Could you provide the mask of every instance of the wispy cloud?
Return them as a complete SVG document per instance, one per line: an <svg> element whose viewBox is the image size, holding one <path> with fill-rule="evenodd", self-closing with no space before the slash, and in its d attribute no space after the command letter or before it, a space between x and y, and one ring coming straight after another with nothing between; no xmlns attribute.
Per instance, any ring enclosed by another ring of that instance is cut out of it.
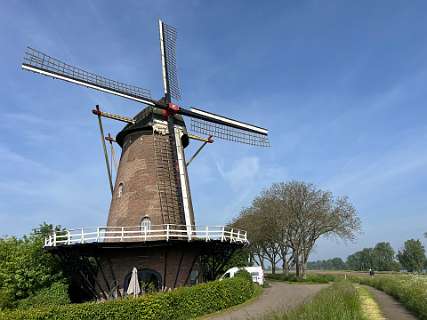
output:
<svg viewBox="0 0 427 320"><path fill-rule="evenodd" d="M220 175L225 182L229 184L233 191L240 191L252 185L256 178L259 174L260 167L259 158L255 157L244 157L233 161L233 163L223 160L217 160L215 164L218 171Z"/></svg>

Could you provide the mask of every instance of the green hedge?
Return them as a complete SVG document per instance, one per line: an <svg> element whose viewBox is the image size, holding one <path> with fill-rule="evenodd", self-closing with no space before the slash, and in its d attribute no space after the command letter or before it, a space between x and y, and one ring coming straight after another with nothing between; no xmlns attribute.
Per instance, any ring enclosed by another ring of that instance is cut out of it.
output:
<svg viewBox="0 0 427 320"><path fill-rule="evenodd" d="M5 320L13 319L32 320L62 319L67 320L97 320L106 319L110 320L139 319L146 320L150 319L175 320L195 318L199 316L224 309L241 303L252 297L254 293L254 287L253 283L242 278L234 278L221 281L216 281L191 287L186 287L177 289L170 292L162 293L150 294L137 298L131 298L99 303L91 302L93 303L74 304L62 306L28 309L30 310L19 310L7 313L0 313L0 319Z"/></svg>
<svg viewBox="0 0 427 320"><path fill-rule="evenodd" d="M318 274L310 273L306 274L305 278L297 278L295 274L291 273L287 275L283 274L266 274L266 278L272 280L282 281L295 282L321 283L327 283L332 282L336 280L336 276L329 274Z"/></svg>
<svg viewBox="0 0 427 320"><path fill-rule="evenodd" d="M35 294L27 298L18 301L17 306L18 309L25 309L43 307L50 306L65 305L70 304L70 300L68 292L68 284L61 282L54 282L50 287L42 289Z"/></svg>
<svg viewBox="0 0 427 320"><path fill-rule="evenodd" d="M353 281L374 287L396 298L409 310L415 313L420 319L427 320L427 276L417 275L375 275L374 277L364 276L356 276L352 275L347 278Z"/></svg>

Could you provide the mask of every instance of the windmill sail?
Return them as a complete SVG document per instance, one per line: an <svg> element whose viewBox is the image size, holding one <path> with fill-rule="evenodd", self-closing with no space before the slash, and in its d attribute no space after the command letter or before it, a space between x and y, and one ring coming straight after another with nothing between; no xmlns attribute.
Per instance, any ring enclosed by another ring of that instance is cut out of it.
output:
<svg viewBox="0 0 427 320"><path fill-rule="evenodd" d="M149 90L126 84L109 79L68 64L39 51L29 47L27 48L22 66L23 69L66 81L116 95L146 104L154 106L155 102L151 98L150 92Z"/></svg>
<svg viewBox="0 0 427 320"><path fill-rule="evenodd" d="M160 44L161 54L164 92L167 97L169 96L177 100L181 100L181 94L178 81L176 63L176 46L177 32L175 28L166 24L160 20L159 21Z"/></svg>
<svg viewBox="0 0 427 320"><path fill-rule="evenodd" d="M211 113L200 109L192 108L188 110L181 108L179 113L191 118L191 130L198 133L225 140L243 143L256 146L268 147L270 144L268 138L268 130L254 125Z"/></svg>
<svg viewBox="0 0 427 320"><path fill-rule="evenodd" d="M270 146L269 140L267 136L262 134L252 132L222 124L215 123L208 121L197 119L191 118L191 124L190 129L194 132L213 137L225 140L247 144L255 146L266 147Z"/></svg>

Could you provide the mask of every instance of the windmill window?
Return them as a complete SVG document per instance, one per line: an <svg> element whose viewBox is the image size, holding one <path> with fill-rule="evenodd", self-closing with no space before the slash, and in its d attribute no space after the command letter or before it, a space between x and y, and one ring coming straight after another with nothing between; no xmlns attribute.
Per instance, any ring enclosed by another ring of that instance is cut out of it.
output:
<svg viewBox="0 0 427 320"><path fill-rule="evenodd" d="M151 228L151 219L148 217L144 217L141 221L141 229L144 230L150 230Z"/></svg>
<svg viewBox="0 0 427 320"><path fill-rule="evenodd" d="M118 192L117 197L120 198L122 197L123 193L123 183L120 183L118 187Z"/></svg>

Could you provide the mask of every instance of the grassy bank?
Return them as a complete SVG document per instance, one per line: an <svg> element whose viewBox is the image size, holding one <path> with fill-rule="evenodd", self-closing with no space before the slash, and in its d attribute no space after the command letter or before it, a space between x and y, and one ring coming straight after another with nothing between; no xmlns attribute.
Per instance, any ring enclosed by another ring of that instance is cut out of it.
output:
<svg viewBox="0 0 427 320"><path fill-rule="evenodd" d="M49 320L53 319L76 320L127 319L155 320L159 319L166 320L192 319L202 315L210 313L243 303L254 295L255 286L252 282L240 277L212 282L191 287L180 288L169 292L152 294L148 294L138 298L131 298L99 303L90 303L74 304L41 308L34 308L27 310L20 310L0 313L0 320L9 320L13 319L24 320Z"/></svg>
<svg viewBox="0 0 427 320"><path fill-rule="evenodd" d="M402 303L407 309L411 311L423 320L427 320L427 276L411 275L377 275L373 277L365 276L357 276L351 275L349 279L356 282L374 287L394 297Z"/></svg>
<svg viewBox="0 0 427 320"><path fill-rule="evenodd" d="M287 313L281 312L273 313L264 317L263 320L346 320L365 320L362 310L360 297L358 291L352 283L345 281L339 281L329 287L322 290L309 302Z"/></svg>

